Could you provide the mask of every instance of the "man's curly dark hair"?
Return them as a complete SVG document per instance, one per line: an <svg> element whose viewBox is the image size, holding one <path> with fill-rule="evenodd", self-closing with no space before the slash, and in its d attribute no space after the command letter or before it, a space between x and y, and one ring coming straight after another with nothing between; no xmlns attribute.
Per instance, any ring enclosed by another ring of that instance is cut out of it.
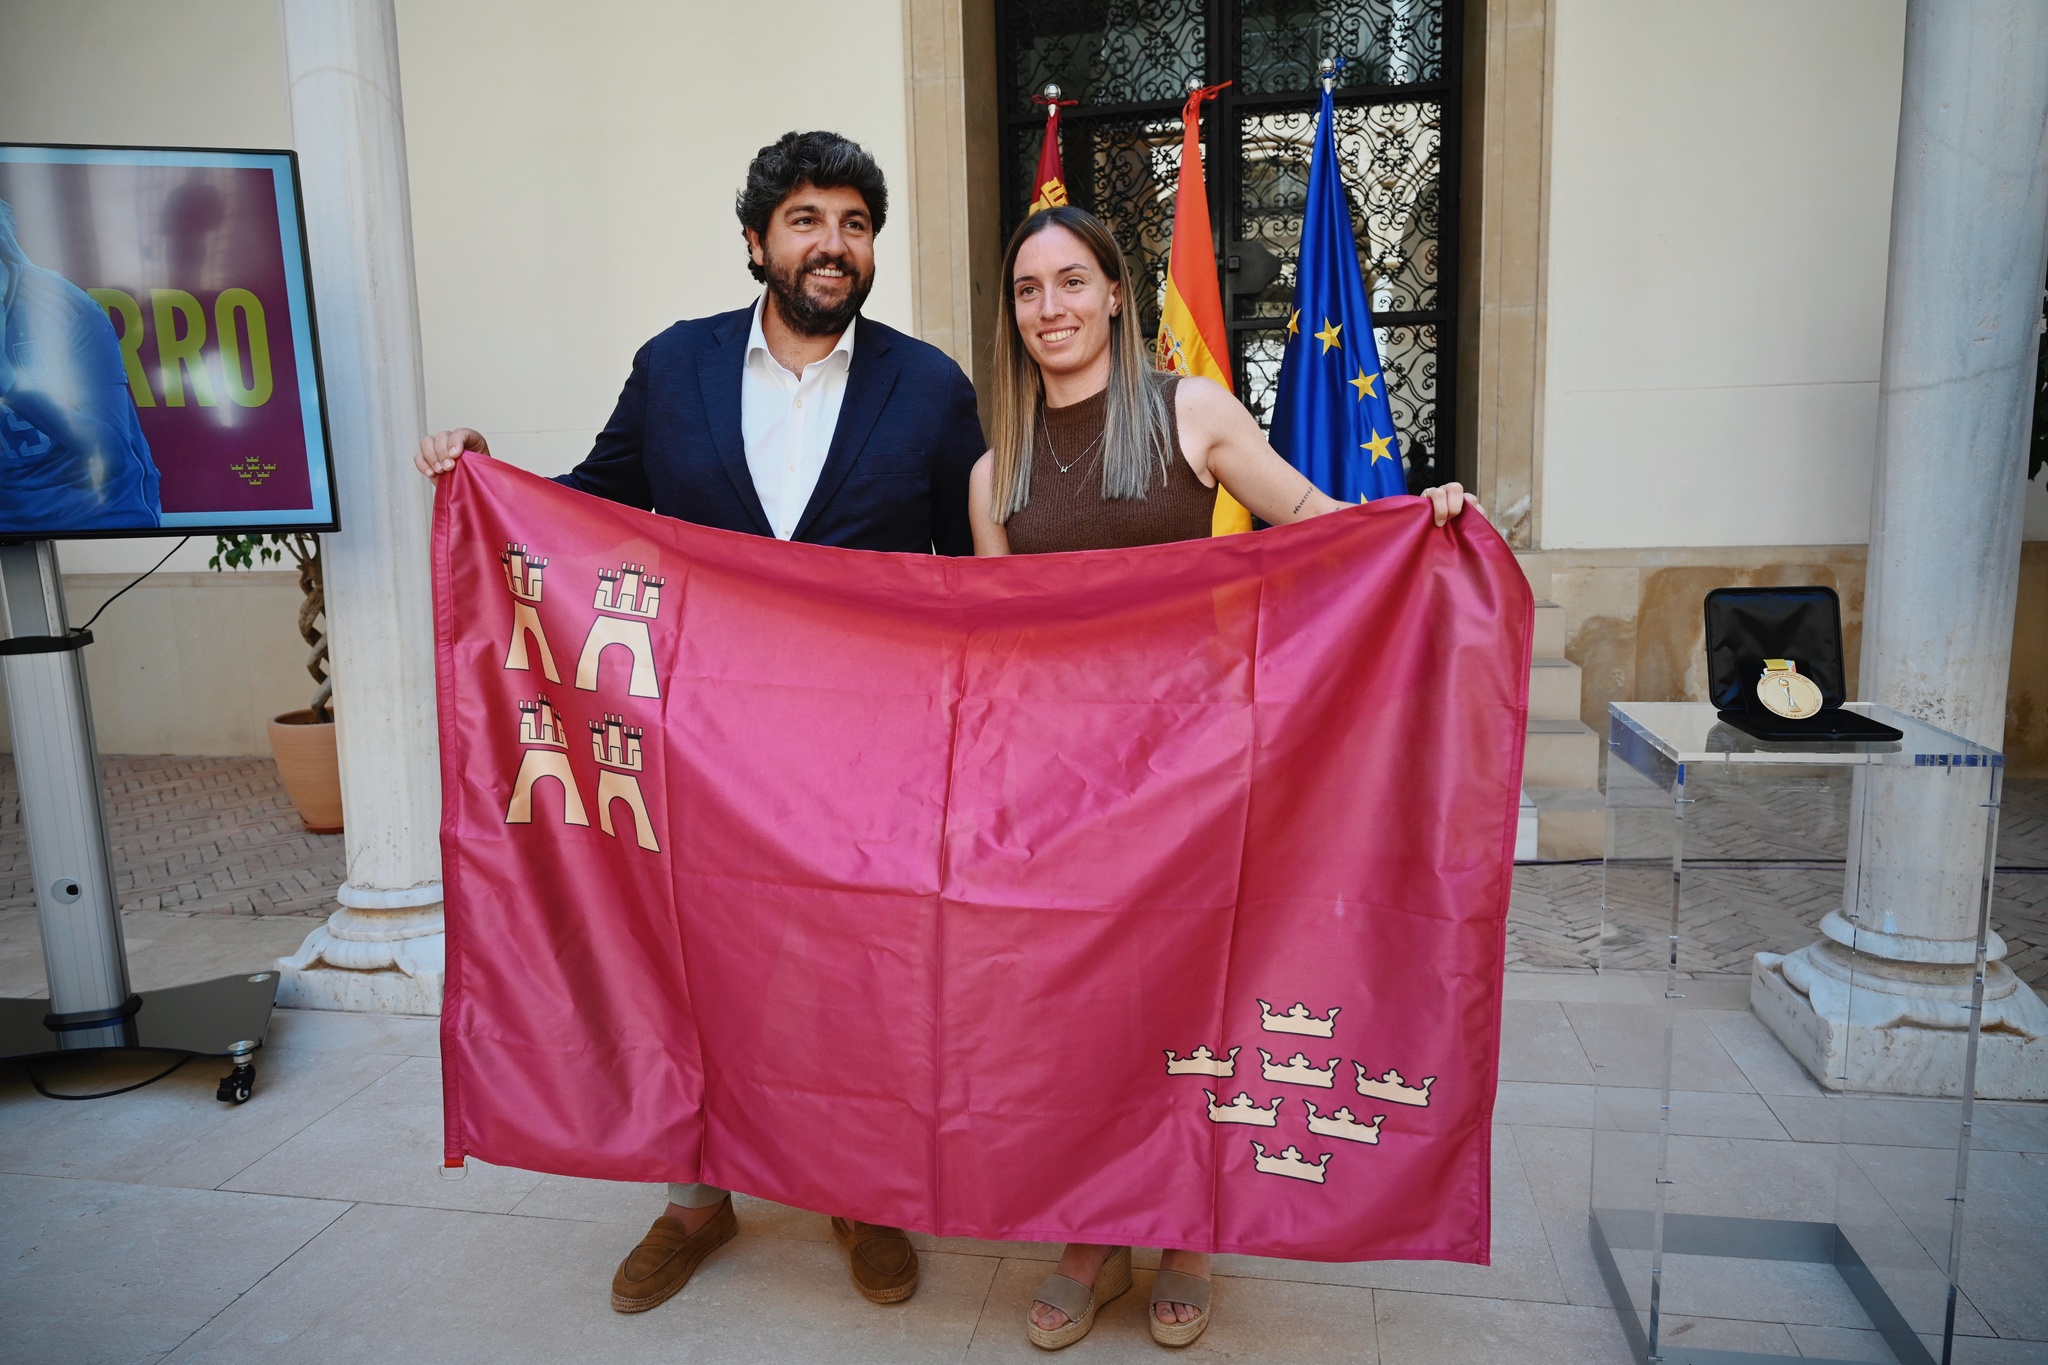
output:
<svg viewBox="0 0 2048 1365"><path fill-rule="evenodd" d="M821 189L852 187L862 195L870 214L872 230L878 235L886 218L888 198L884 175L873 157L854 141L829 131L789 132L772 145L761 148L749 166L746 183L736 198L736 213L741 223L765 240L770 220L776 208L800 185L807 183ZM758 282L767 279L764 270L749 257L749 270Z"/></svg>

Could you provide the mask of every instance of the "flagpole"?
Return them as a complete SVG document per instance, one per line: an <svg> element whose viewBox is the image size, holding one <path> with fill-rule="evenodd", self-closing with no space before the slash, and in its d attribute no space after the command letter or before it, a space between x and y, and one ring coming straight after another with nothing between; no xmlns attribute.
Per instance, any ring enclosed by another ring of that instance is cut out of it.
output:
<svg viewBox="0 0 2048 1365"><path fill-rule="evenodd" d="M1162 369L1215 382L1234 392L1226 312L1217 274L1217 241L1213 231L1201 150L1201 104L1231 83L1208 85L1197 75L1187 79L1173 227L1156 343L1157 364ZM1219 485L1211 516L1212 535L1231 534L1252 529L1250 513Z"/></svg>
<svg viewBox="0 0 2048 1365"><path fill-rule="evenodd" d="M1348 503L1406 492L1398 432L1381 363L1370 304L1335 139L1335 85L1347 59L1334 55L1319 61L1320 101L1312 138L1295 287L1269 429L1272 447L1330 495Z"/></svg>
<svg viewBox="0 0 2048 1365"><path fill-rule="evenodd" d="M1075 105L1077 101L1063 99L1060 85L1048 82L1040 94L1032 97L1032 103L1047 107L1047 122L1042 143L1038 168L1033 187L1033 197L1027 209L1027 216L1049 207L1065 205L1068 201L1059 147L1059 112L1062 107Z"/></svg>

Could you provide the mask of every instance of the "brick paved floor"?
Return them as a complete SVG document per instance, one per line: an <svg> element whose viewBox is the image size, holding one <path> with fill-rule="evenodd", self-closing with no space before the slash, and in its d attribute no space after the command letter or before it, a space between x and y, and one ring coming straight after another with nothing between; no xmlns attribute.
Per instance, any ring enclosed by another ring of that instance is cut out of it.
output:
<svg viewBox="0 0 2048 1365"><path fill-rule="evenodd" d="M307 834L294 813L269 758L113 757L103 759L117 877L124 910L198 915L325 916L344 874L342 837ZM1817 920L1840 899L1840 869L1717 869L1693 873L1698 909L1681 952L1692 970L1743 973L1757 950L1789 951L1812 940ZM1601 922L1599 865L1562 864L1518 867L1508 930L1508 963L1513 969L1590 970L1595 960ZM2048 988L2048 871L2012 871L1998 878L1993 923L2009 942L2009 962L2024 980ZM2048 780L2008 782L1999 843L2001 865L2048 869ZM34 903L11 758L0 754L0 911L33 910ZM1666 947L1657 913L1621 914L1611 946L1619 966L1655 967ZM1722 848L1769 842L1777 822L1753 808L1734 806L1720 827L1702 833ZM1639 899L1660 905L1664 887L1656 885Z"/></svg>
<svg viewBox="0 0 2048 1365"><path fill-rule="evenodd" d="M169 911L192 915L327 915L345 872L342 836L307 834L283 789L272 759L163 756L110 756L102 759L117 885L124 911ZM34 908L33 889L11 755L0 755L0 911Z"/></svg>
<svg viewBox="0 0 2048 1365"><path fill-rule="evenodd" d="M1756 951L1788 952L1813 940L1818 919L1841 902L1843 870L1839 866L1693 869L1686 874L1687 914L1679 952L1681 967L1697 972L1745 972ZM2007 941L2009 965L2024 981L2048 989L2048 781L2019 779L2006 782L2000 828L1999 865L2007 870L1995 877L1992 925ZM1509 966L1537 970L1590 969L1596 960L1601 924L1602 867L1597 863L1518 866L1508 931ZM1765 856L1842 854L1839 828L1781 839L1791 820L1760 803L1723 805L1687 831L1689 856L1757 850ZM1645 969L1660 966L1668 949L1669 866L1647 868L1617 887L1615 920L1608 946L1617 966Z"/></svg>

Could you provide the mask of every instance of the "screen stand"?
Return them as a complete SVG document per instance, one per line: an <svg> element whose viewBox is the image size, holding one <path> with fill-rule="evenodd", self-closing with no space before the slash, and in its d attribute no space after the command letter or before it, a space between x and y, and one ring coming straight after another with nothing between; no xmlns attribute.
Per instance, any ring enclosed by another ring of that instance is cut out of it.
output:
<svg viewBox="0 0 2048 1365"><path fill-rule="evenodd" d="M220 1085L220 1099L242 1102L253 1084L253 1053L263 1044L278 979L274 971L137 994L131 990L82 654L92 635L69 628L54 542L0 542L0 670L10 711L16 773L49 986L48 999L0 999L0 1058L132 1049L233 1057L236 1069Z"/></svg>

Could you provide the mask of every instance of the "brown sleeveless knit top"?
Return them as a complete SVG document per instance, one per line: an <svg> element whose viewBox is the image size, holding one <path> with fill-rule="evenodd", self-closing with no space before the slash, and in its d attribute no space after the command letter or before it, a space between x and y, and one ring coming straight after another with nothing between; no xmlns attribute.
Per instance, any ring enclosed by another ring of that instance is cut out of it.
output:
<svg viewBox="0 0 2048 1365"><path fill-rule="evenodd" d="M1028 503L1005 523L1013 554L1121 548L1207 537L1211 532L1216 490L1204 486L1187 463L1180 444L1175 406L1178 377L1171 377L1162 385L1170 442L1164 481L1156 480L1144 499L1107 499L1102 495L1101 441L1106 429L1107 389L1067 408L1043 407L1032 456Z"/></svg>

